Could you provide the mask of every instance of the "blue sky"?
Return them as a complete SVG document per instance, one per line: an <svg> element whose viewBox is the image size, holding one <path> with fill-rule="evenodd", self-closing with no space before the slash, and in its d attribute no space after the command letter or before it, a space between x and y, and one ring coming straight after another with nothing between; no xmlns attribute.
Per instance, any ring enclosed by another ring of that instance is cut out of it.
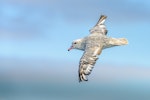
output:
<svg viewBox="0 0 150 100"><path fill-rule="evenodd" d="M63 61L68 62L78 62L83 52L75 50L69 52L66 50L70 47L72 40L76 39L81 38L89 34L89 29L93 27L99 18L100 15L103 14L107 15L106 25L108 30L108 36L115 37L126 37L129 41L129 45L120 47L111 48L103 51L98 63L111 64L111 63L123 65L147 66L150 67L149 57L150 45L149 47L150 39L149 41L150 33L149 27L150 25L150 0L117 0L113 1L105 0L71 0L38 0L40 1L32 0L27 0L23 1L17 0L6 0L4 1L0 1L0 37L0 59L13 59L15 58L24 60L25 59L46 59L50 61L54 61L59 62Z"/></svg>

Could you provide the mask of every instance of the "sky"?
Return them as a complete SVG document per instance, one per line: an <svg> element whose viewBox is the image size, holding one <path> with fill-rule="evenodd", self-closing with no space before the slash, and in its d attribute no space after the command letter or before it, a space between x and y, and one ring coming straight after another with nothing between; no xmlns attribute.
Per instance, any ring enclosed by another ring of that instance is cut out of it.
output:
<svg viewBox="0 0 150 100"><path fill-rule="evenodd" d="M0 56L3 60L3 58L35 59L39 58L48 59L52 59L58 61L63 61L61 60L70 61L79 60L83 52L74 50L75 51L67 52L67 50L71 44L73 40L87 36L90 32L88 30L92 28L95 24L99 18L101 14L107 15L106 25L108 30L108 36L113 37L124 37L128 39L129 45L125 46L112 48L104 51L100 57L103 60L100 62L110 63L108 62L116 63L137 65L146 66L150 66L149 57L149 53L150 47L148 46L150 33L149 27L150 23L150 2L147 0L118 0L114 1L102 0L101 1L97 0L92 1L88 0L78 0L74 1L64 0L28 0L6 0L0 2L0 17L1 15L0 24Z"/></svg>
<svg viewBox="0 0 150 100"><path fill-rule="evenodd" d="M79 60L83 53L82 51L74 50L69 52L66 50L70 47L73 40L87 36L89 34L89 30L95 25L99 18L103 14L108 16L105 24L108 30L108 36L118 38L123 37L128 39L129 44L125 46L116 47L107 49L103 51L97 63L97 67L99 64L100 66L104 65L124 67L132 66L137 67L150 67L149 57L150 45L149 47L150 39L149 41L150 33L149 27L150 25L150 1L146 0L117 0L113 1L105 0L71 0L33 0L7 0L3 1L0 1L0 49L1 69L5 69L5 66L13 70L17 64L14 63L26 64L32 62L34 65L34 67L29 67L34 69L39 63L44 62L49 64L51 68L59 68L61 64L64 69L72 66L68 64L73 64L77 70ZM54 66L56 62L58 65ZM43 67L38 69L41 70Z"/></svg>

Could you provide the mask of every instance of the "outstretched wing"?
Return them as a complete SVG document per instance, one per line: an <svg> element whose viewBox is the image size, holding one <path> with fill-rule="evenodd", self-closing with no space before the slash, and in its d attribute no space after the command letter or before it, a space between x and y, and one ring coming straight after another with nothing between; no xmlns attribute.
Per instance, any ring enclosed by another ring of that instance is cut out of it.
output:
<svg viewBox="0 0 150 100"><path fill-rule="evenodd" d="M107 16L103 15L102 14L98 21L96 25L90 30L90 33L94 34L92 33L98 33L102 34L107 35L107 30L105 24L104 26L105 19L106 21Z"/></svg>
<svg viewBox="0 0 150 100"><path fill-rule="evenodd" d="M99 56L102 50L102 47L95 47L97 46L90 48L86 48L86 49L83 55L80 60L79 69L78 73L79 71L79 82L84 81L88 81L87 77L91 72L98 58L98 54Z"/></svg>

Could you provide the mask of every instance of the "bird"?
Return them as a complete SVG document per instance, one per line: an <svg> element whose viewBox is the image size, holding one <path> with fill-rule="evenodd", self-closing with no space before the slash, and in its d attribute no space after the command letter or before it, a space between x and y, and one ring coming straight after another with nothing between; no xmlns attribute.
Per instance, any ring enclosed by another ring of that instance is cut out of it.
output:
<svg viewBox="0 0 150 100"><path fill-rule="evenodd" d="M118 38L108 37L107 34L107 29L104 23L107 17L106 15L101 15L98 21L95 26L91 29L89 30L90 34L87 36L83 38L77 39L73 41L71 47L67 50L69 51L73 49L76 49L84 51L84 52L81 58L80 59L78 72L79 82L88 81L88 76L91 74L92 70L93 69L96 62L99 58L99 56L102 52L102 50L116 46L126 45L128 44L128 40L125 38Z"/></svg>

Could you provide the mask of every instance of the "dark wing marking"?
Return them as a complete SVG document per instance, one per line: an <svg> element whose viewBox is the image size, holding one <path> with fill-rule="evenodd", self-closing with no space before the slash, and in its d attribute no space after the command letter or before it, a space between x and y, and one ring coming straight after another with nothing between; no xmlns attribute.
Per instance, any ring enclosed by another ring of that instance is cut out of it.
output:
<svg viewBox="0 0 150 100"><path fill-rule="evenodd" d="M90 30L90 33L94 34L92 33L98 33L102 34L107 35L107 30L105 24L104 26L105 19L106 21L107 16L103 15L102 14L98 21L96 25Z"/></svg>
<svg viewBox="0 0 150 100"><path fill-rule="evenodd" d="M104 24L105 20L106 20L107 16L103 15L102 14L98 21L96 25L95 26L101 25Z"/></svg>
<svg viewBox="0 0 150 100"><path fill-rule="evenodd" d="M84 81L88 81L87 76L88 75L90 74L98 58L98 54L99 56L102 50L102 47L93 47L91 48L86 48L86 49L83 55L80 60L79 69L78 73L79 71L79 82Z"/></svg>

